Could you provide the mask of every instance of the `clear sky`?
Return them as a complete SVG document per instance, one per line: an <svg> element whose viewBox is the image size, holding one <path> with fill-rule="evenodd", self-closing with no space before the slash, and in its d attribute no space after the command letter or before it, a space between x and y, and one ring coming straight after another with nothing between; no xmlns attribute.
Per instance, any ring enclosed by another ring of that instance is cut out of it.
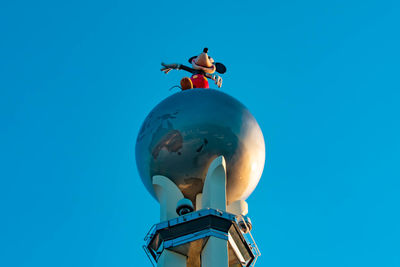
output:
<svg viewBox="0 0 400 267"><path fill-rule="evenodd" d="M248 200L254 228L253 234L262 253L256 266L281 267L303 266L310 267L333 266L400 267L400 109L399 54L400 40L400 1L287 1L118 1L40 1L0 1L0 266L31 267L67 267L151 266L141 247L147 230L158 221L158 204L145 190L136 170L134 148L137 134L145 117L154 106L173 92L167 90L186 74L176 71L166 75L159 71L161 61L184 63L207 46L210 55L227 66L222 91L229 93L247 106L259 122L266 140L266 166L260 183Z"/></svg>

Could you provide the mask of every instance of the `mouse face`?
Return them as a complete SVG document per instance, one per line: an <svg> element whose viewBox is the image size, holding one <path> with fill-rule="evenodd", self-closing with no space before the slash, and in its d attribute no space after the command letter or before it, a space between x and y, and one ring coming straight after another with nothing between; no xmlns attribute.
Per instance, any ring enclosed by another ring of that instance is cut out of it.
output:
<svg viewBox="0 0 400 267"><path fill-rule="evenodd" d="M215 71L221 74L225 73L226 71L226 67L221 63L215 63L213 58L212 58L207 54L208 50L208 48L204 48L203 52L200 55L192 57L189 59L189 63L191 63L193 68L199 70L201 70L207 73L211 74L215 72Z"/></svg>

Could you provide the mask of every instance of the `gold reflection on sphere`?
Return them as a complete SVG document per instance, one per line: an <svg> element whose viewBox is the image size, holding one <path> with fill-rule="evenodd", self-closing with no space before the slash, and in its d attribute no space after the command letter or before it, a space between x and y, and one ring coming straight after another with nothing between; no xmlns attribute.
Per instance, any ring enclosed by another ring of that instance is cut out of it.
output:
<svg viewBox="0 0 400 267"><path fill-rule="evenodd" d="M227 165L227 197L228 203L248 197L256 187L263 171L265 156L265 148L264 139L260 128L255 119L245 106L232 97L220 91L209 89L193 89L176 93L167 98L156 106L146 118L137 137L136 148L136 159L138 170L144 184L151 194L155 196L151 180L154 175L162 175L171 179L181 190L186 197L194 201L197 194L201 193L208 168L212 161L221 154L225 157Z"/></svg>

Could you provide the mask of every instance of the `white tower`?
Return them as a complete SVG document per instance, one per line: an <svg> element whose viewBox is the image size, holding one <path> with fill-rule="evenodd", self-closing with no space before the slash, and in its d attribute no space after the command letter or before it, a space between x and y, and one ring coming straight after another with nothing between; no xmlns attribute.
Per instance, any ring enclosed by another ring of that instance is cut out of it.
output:
<svg viewBox="0 0 400 267"><path fill-rule="evenodd" d="M160 222L152 227L146 237L144 248L151 261L159 267L180 267L189 266L198 267L253 266L260 253L250 233L252 226L250 220L247 216L248 206L244 199L254 190L261 176L265 158L265 148L264 141L260 128L252 115L240 102L225 94L215 90L195 89L175 94L166 99L154 108L143 124L137 139L136 150L137 165L144 184L160 204Z"/></svg>

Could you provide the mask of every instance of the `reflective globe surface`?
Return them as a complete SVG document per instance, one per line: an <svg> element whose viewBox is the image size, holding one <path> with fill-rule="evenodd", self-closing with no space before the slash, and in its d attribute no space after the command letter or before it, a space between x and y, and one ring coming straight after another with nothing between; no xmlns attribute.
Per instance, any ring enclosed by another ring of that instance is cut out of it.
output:
<svg viewBox="0 0 400 267"><path fill-rule="evenodd" d="M228 203L241 199L247 198L256 187L262 174L265 158L265 148L264 139L260 128L255 119L244 105L232 97L220 91L209 89L192 89L176 93L165 99L154 108L146 118L137 137L136 148L136 160L139 173L144 184L150 193L155 196L152 181L153 175L163 175L172 180L180 189L184 195L195 203L195 198L202 190L209 165L217 156L224 155L227 165L227 197Z"/></svg>

